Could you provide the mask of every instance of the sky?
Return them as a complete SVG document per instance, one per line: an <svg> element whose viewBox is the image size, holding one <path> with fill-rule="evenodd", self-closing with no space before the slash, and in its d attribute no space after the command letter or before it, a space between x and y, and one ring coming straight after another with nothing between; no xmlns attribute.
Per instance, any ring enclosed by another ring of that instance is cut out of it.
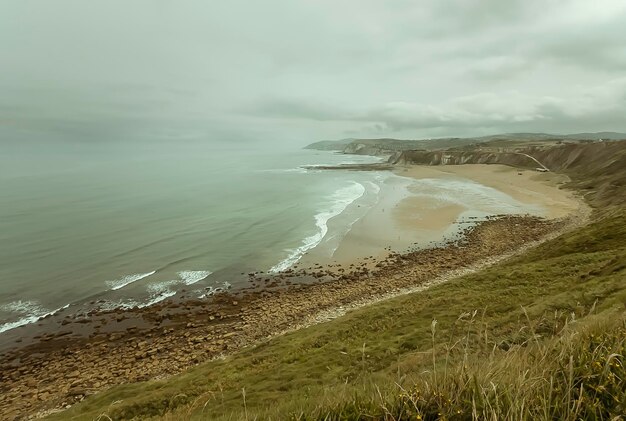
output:
<svg viewBox="0 0 626 421"><path fill-rule="evenodd" d="M622 0L494 0L472 1L457 0L385 1L357 0L197 0L4 0L0 2L0 143L32 138L94 142L122 142L136 139L184 141L279 142L302 145L316 140L361 137L420 138L481 135L508 132L537 132L626 131L626 2Z"/></svg>

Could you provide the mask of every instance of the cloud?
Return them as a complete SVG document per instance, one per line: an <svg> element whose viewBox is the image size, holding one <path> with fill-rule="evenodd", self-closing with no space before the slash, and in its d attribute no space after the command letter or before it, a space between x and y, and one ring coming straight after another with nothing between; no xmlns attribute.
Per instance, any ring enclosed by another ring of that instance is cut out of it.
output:
<svg viewBox="0 0 626 421"><path fill-rule="evenodd" d="M470 64L468 67L467 71L474 76L488 81L509 79L513 76L517 76L520 72L527 71L533 67L533 64L518 56L498 55L500 56L491 56Z"/></svg>
<svg viewBox="0 0 626 421"><path fill-rule="evenodd" d="M355 120L356 116L349 116L347 111L334 105L295 99L269 99L242 109L243 112L253 116L290 119L300 119L322 121L351 120Z"/></svg>
<svg viewBox="0 0 626 421"><path fill-rule="evenodd" d="M447 129L454 133L461 129L498 128L503 131L508 131L522 127L556 127L560 124L566 129L568 125L585 120L597 124L605 124L626 114L626 78L619 78L591 88L581 88L566 97L536 96L522 93L518 91L489 92L453 98L440 104L430 104L401 101L389 102L367 110L356 109L351 111L334 107L325 108L319 104L307 104L305 99L272 102L256 105L264 116L283 119L297 119L329 121L349 121L360 124L370 132L374 131L381 132L386 128L391 131L399 131L409 129Z"/></svg>
<svg viewBox="0 0 626 421"><path fill-rule="evenodd" d="M322 0L249 2L242 0L224 2L135 0L54 1L10 0L0 3L0 66L4 71L0 84L0 129L19 130L30 127L61 132L75 127L81 139L127 138L130 134L199 133L199 137L298 139L337 138L346 133L404 136L461 135L471 131L546 130L566 131L611 129L625 131L623 75L626 70L626 44L622 43L626 3L620 0L548 0L504 1L426 0L422 1Z"/></svg>

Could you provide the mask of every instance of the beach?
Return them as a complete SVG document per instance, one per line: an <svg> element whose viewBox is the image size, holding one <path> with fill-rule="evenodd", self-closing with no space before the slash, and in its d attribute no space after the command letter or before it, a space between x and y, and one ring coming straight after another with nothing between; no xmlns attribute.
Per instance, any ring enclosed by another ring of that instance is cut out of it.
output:
<svg viewBox="0 0 626 421"><path fill-rule="evenodd" d="M532 170L516 168L504 165L490 164L469 164L467 165L429 166L409 166L397 169L395 173L417 178L426 178L437 177L443 179L452 179L456 177L464 177L481 184L498 190L509 195L520 202L541 206L545 211L542 216L549 218L556 218L563 217L574 211L580 206L580 202L572 191L558 188L570 180L566 175L549 172L539 172Z"/></svg>
<svg viewBox="0 0 626 421"><path fill-rule="evenodd" d="M338 317L351 309L397 295L424 290L499 261L584 222L588 211L569 191L556 189L565 180L561 176L516 170L506 166L468 166L460 167L401 167L394 170L402 177L388 179L394 184L382 186L379 201L358 220L353 222L348 233L334 250L330 260L312 261L314 253L308 255L294 267L277 274L253 272L247 274L248 287L236 291L219 293L205 299L183 293L152 306L73 314L67 311L52 315L27 328L5 332L4 340L11 344L3 347L0 381L3 385L0 410L9 415L39 413L73 404L87 396L116 384L159 378L178 373L191 366L213 358L218 358L276 335ZM487 216L481 206L493 209L493 203L482 203L473 210L448 197L424 201L414 189L421 184L441 189L441 183L457 183L477 189L492 188L504 196L496 203L506 212ZM537 215L514 215L512 209L535 210ZM333 231L332 219L329 223L329 236Z"/></svg>
<svg viewBox="0 0 626 421"><path fill-rule="evenodd" d="M380 259L388 255L389 251L403 253L416 248L423 248L444 243L458 236L464 225L493 214L530 214L551 219L564 217L578 209L580 202L571 191L557 188L568 180L566 175L551 173L541 173L530 170L521 170L503 165L472 164L453 166L410 166L394 168L393 174L401 177L387 179L379 201L361 218L352 224L350 229L331 255L324 250L313 250L303 260L302 265L324 262L329 263L349 264L365 257ZM456 197L441 195L431 191L441 187L441 183L461 183L453 193ZM474 195L493 196L502 203L477 204ZM467 198L458 197L464 188L467 192Z"/></svg>

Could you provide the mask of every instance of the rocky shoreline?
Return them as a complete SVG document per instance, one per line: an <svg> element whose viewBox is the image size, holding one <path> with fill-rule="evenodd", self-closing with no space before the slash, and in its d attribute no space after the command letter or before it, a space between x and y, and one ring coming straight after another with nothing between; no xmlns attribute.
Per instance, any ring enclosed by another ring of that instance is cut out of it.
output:
<svg viewBox="0 0 626 421"><path fill-rule="evenodd" d="M180 299L161 302L151 307L88 313L49 322L49 330L34 341L0 355L0 413L3 419L26 419L68 407L90 395L118 384L161 378L181 372L193 365L219 357L285 332L333 318L352 308L395 295L420 289L493 261L581 223L581 217L577 215L565 219L549 220L527 216L509 216L493 217L466 228L461 240L439 247L414 251L404 254L391 253L384 261L373 262L367 259L346 267L324 267L317 265L311 268L290 270L276 276L254 273L248 275L251 287L236 293L221 293L209 299Z"/></svg>

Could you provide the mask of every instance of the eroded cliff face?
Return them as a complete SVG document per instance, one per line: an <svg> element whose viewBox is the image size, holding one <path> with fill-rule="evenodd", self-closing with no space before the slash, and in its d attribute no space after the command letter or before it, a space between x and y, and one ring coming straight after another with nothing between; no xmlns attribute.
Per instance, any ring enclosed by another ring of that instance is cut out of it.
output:
<svg viewBox="0 0 626 421"><path fill-rule="evenodd" d="M428 165L451 165L474 164L500 164L521 167L535 168L539 166L535 161L528 157L519 153L513 152L466 151L404 151L395 155L390 158L391 163L403 165L405 164Z"/></svg>
<svg viewBox="0 0 626 421"><path fill-rule="evenodd" d="M561 171L585 166L589 168L604 168L614 162L623 161L626 150L626 141L615 141L611 142L581 143L556 145L551 147L536 147L494 150L477 148L472 150L454 150L436 151L414 150L399 152L390 157L390 162L396 164L441 165L484 164L499 164L534 168L540 166L538 161L552 171Z"/></svg>

